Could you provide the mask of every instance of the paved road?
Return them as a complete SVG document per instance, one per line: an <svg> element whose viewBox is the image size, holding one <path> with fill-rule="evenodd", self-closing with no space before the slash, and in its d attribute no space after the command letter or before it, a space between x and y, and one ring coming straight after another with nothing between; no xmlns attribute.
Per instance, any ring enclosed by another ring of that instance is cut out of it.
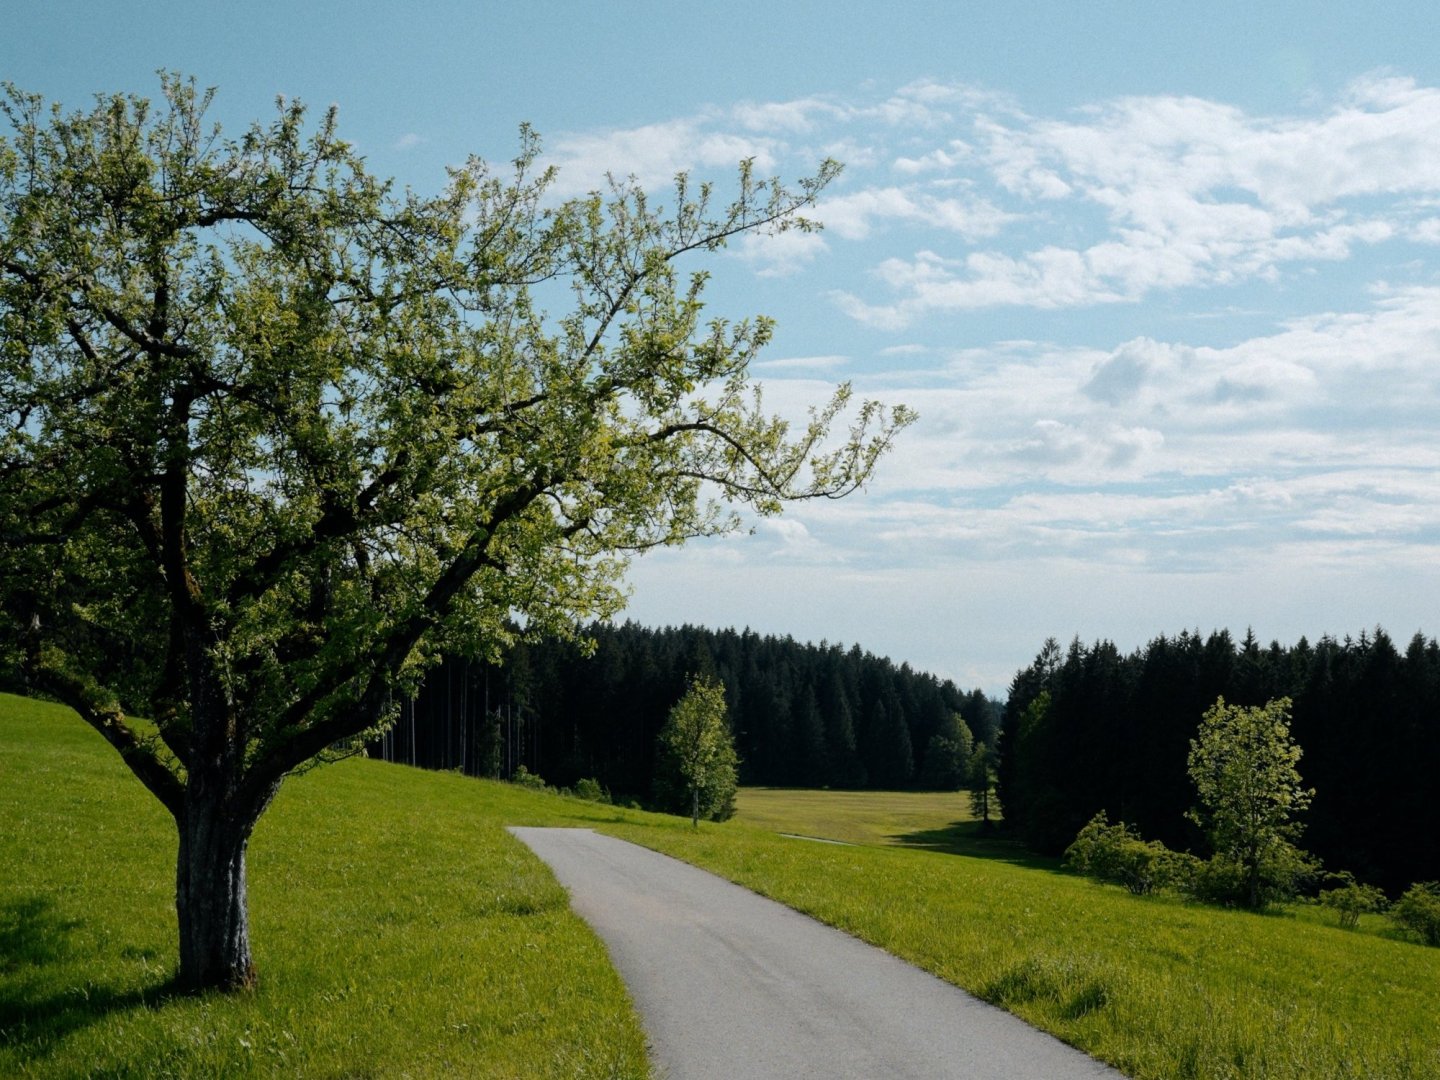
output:
<svg viewBox="0 0 1440 1080"><path fill-rule="evenodd" d="M1015 1018L874 947L686 863L587 829L516 828L510 830L546 861L571 895L573 907L604 940L641 1013L661 1075L672 1080L757 1080L817 1077L827 1080L1064 1080L1122 1075Z"/></svg>

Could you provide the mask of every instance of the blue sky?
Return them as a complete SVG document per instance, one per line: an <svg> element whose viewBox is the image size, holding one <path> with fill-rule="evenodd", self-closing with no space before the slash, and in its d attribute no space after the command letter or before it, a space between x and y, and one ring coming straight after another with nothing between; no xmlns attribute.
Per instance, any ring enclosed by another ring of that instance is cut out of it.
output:
<svg viewBox="0 0 1440 1080"><path fill-rule="evenodd" d="M825 232L741 243L716 260L710 302L717 315L773 314L780 329L758 371L776 408L799 412L838 379L922 414L866 492L840 503L798 507L744 535L644 557L632 567L632 617L647 623L698 622L852 643L997 693L1050 635L1138 646L1158 634L1223 627L1286 641L1383 625L1395 636L1440 631L1440 76L1440 6L1430 4L492 3L51 3L12 5L0 43L0 76L71 105L112 90L155 92L155 68L178 69L220 89L214 113L232 131L268 113L277 94L340 108L342 130L378 171L424 191L439 187L447 162L512 156L522 120L541 132L562 193L588 191L609 172L636 175L658 195L677 169L724 181L740 157L754 157L763 172L799 177L828 155L847 166L817 211Z"/></svg>

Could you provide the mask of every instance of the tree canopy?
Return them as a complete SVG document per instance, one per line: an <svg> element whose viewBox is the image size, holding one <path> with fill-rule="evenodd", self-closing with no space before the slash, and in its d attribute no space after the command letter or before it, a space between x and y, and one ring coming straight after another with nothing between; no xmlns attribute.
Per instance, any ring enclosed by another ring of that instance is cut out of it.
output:
<svg viewBox="0 0 1440 1080"><path fill-rule="evenodd" d="M452 170L440 195L397 192L339 137L334 109L313 122L300 104L281 101L274 118L230 139L205 118L212 95L170 74L160 104L118 94L72 114L7 86L0 173L0 662L28 683L76 707L177 819L181 982L194 987L251 982L243 861L250 830L288 773L382 728L442 648L494 656L521 630L559 632L620 609L626 553L736 528L738 506L773 515L790 499L844 496L862 484L910 413L852 401L845 385L798 426L767 413L747 368L772 332L769 321L703 321L704 270L680 265L744 233L811 227L800 215L838 171L830 161L792 189L742 167L730 200L680 175L668 210L626 180L581 200L553 201L536 136L522 128L518 157L500 171L475 158Z"/></svg>

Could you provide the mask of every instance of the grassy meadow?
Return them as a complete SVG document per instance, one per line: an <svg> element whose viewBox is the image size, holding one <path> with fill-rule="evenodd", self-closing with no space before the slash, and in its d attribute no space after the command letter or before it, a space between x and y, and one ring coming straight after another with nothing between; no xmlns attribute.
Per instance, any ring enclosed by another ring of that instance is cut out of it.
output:
<svg viewBox="0 0 1440 1080"><path fill-rule="evenodd" d="M738 791L735 820L769 831L856 844L908 844L922 846L943 846L956 824L972 820L967 792L872 792L744 787Z"/></svg>
<svg viewBox="0 0 1440 1080"><path fill-rule="evenodd" d="M493 783L357 759L289 780L256 829L248 865L253 943L262 984L255 994L176 997L166 991L176 963L174 888L175 831L167 813L130 776L116 754L67 709L0 695L0 1076L215 1077L647 1077L649 1069L639 1020L600 942L568 908L567 896L540 861L502 829L505 823L582 822L592 806Z"/></svg>
<svg viewBox="0 0 1440 1080"><path fill-rule="evenodd" d="M1031 857L1006 842L982 837L968 814L946 826L931 822L906 832L880 827L867 839L844 810L828 823L817 808L846 803L846 793L741 790L736 821L699 831L615 825L606 830L711 870L888 950L1008 1010L1135 1077L1170 1078L1440 1078L1440 951L1397 939L1385 920L1368 915L1357 932L1338 929L1332 912L1300 904L1265 915L1187 904L1175 898L1144 898L1067 873L1055 861ZM953 796L904 795L893 813L925 815L925 802ZM779 833L849 840L855 847L805 843ZM886 796L865 792L856 799L883 804Z"/></svg>
<svg viewBox="0 0 1440 1080"><path fill-rule="evenodd" d="M0 1076L323 1076L646 1077L648 1068L639 1023L601 945L567 909L565 895L542 865L502 830L505 824L586 825L702 865L868 940L1008 1009L1138 1078L1440 1078L1440 951L1395 940L1380 919L1347 933L1313 906L1262 916L1143 898L1085 880L978 833L960 797L742 790L737 820L692 831L688 822L500 785L361 760L320 769L289 782L258 827L251 851L251 916L261 987L251 995L184 998L166 992L174 964L173 827L100 739L65 709L0 695ZM779 832L845 840L857 846L806 843Z"/></svg>

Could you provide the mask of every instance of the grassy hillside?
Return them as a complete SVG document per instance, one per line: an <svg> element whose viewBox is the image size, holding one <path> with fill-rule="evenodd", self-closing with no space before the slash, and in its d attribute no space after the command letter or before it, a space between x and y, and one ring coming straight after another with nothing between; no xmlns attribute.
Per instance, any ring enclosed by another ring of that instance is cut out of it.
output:
<svg viewBox="0 0 1440 1080"><path fill-rule="evenodd" d="M1264 916L1139 897L1065 873L1053 862L1025 858L1012 848L973 838L974 824L919 831L938 840L944 850L909 850L895 845L846 847L797 841L738 822L692 834L687 830L613 825L606 830L714 871L872 942L998 1004L1138 1078L1368 1078L1440 1078L1440 951L1392 939L1382 919L1368 918L1359 933L1339 930L1329 915L1309 906ZM805 798L775 792L765 818L771 830L837 837L851 827L845 815L827 824ZM779 810L788 803L797 809L788 821Z"/></svg>
<svg viewBox="0 0 1440 1080"><path fill-rule="evenodd" d="M637 1017L600 943L568 909L566 895L539 861L502 829L505 822L558 822L593 813L590 806L494 784L367 761L350 761L289 781L257 828L250 860L252 930L262 986L253 996L176 998L165 995L176 957L173 899L175 832L167 814L128 774L115 753L66 709L0 695L0 1075L151 1077L327 1076L644 1077L649 1072Z"/></svg>
<svg viewBox="0 0 1440 1080"><path fill-rule="evenodd" d="M692 832L687 821L613 809L495 784L359 760L290 781L256 833L251 860L252 919L263 986L250 997L169 998L164 987L174 965L173 831L167 819L96 736L65 710L0 695L0 1076L645 1076L643 1035L601 946L569 912L550 874L502 829L505 823L589 825L710 868L875 943L1003 1006L1139 1078L1440 1078L1440 951L1393 940L1378 919L1348 933L1311 907L1267 917L1132 897L973 836L974 826L923 796L860 806L832 793L742 792L740 820ZM861 842L862 846L817 845L775 835L778 830Z"/></svg>

